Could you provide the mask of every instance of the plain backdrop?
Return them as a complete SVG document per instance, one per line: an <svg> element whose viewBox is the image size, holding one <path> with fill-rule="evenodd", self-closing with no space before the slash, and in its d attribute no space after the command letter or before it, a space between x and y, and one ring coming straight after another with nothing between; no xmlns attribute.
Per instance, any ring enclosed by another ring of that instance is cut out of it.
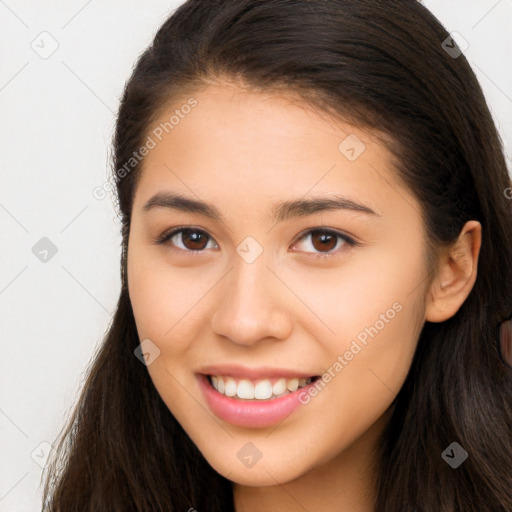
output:
<svg viewBox="0 0 512 512"><path fill-rule="evenodd" d="M0 396L0 512L40 511L40 476L49 452L75 400L90 358L107 330L119 293L120 233L112 198L93 192L106 183L109 170L109 147L119 98L136 58L147 47L160 24L182 1L158 0L143 3L132 0L63 0L43 2L24 0L0 0L0 168L1 176L0 199L0 313L1 317ZM457 32L469 43L465 54L480 80L505 145L511 170L512 116L512 0L429 0L424 2L450 32Z"/></svg>

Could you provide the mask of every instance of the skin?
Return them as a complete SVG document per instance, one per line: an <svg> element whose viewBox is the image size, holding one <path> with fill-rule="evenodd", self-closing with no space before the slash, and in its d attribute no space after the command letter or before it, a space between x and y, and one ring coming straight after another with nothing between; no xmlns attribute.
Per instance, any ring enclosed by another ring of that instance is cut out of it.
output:
<svg viewBox="0 0 512 512"><path fill-rule="evenodd" d="M370 132L333 119L293 97L246 90L230 83L216 82L193 95L199 103L145 158L142 177L135 193L128 249L128 285L140 340L149 338L161 352L147 368L160 396L214 469L234 483L234 496L237 512L310 510L363 512L372 510L375 476L371 471L377 439L389 416L391 403L406 378L424 321L441 322L456 314L475 282L482 227L475 220L465 224L457 244L441 252L435 277L427 280L423 228L418 201L397 182L388 151ZM235 363L251 367L276 366L322 375L347 350L357 335L374 324L396 302L403 307L307 405L301 406L277 426L262 429L237 427L214 416L208 408L194 374L206 364ZM371 207L377 216L348 210L328 210L275 223L269 213L278 201L342 194ZM194 213L159 207L143 212L143 205L158 191L177 193L214 204L225 218L222 222ZM208 234L199 245L179 234L165 245L153 241L168 229L181 226L197 228ZM325 247L307 231L313 228L328 228L352 237L361 245L352 247L339 237ZM337 147L349 134L355 134L367 147L357 159L351 162ZM248 235L263 247L262 255L249 264L235 250ZM263 454L253 467L245 467L236 454L249 441ZM176 103L162 111L162 123L181 103ZM324 251L332 257L315 258Z"/></svg>

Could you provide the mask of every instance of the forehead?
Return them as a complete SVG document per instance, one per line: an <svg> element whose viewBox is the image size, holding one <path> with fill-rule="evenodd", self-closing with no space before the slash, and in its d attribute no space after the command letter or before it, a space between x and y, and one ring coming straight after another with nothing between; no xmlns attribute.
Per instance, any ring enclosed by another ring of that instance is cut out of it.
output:
<svg viewBox="0 0 512 512"><path fill-rule="evenodd" d="M362 128L337 120L292 95L250 91L227 85L210 85L202 90L186 96L163 109L147 135L156 142L143 161L143 170L137 194L147 200L150 195L170 187L214 198L221 202L232 194L260 201L281 199L285 196L299 197L309 193L345 193L358 196L367 203L373 204L374 210L382 210L383 205L379 205L389 192L384 189L394 177L390 153L374 134ZM193 109L183 107L195 103Z"/></svg>
<svg viewBox="0 0 512 512"><path fill-rule="evenodd" d="M321 145L330 145L334 142L336 151L338 139L353 134L372 142L379 144L376 134L335 118L327 112L299 97L294 93L246 90L232 85L221 84L209 86L193 94L174 101L162 110L156 123L156 128L163 127L166 133L162 133L162 137L181 145L192 134L203 137L201 141L195 141L203 151L220 144L233 147L230 154L256 148L261 144L265 144L268 150L277 149L284 152L291 148L296 153L305 153ZM164 126L174 116L175 127ZM196 104L192 110L186 106L193 99ZM183 109L179 119L173 113L179 113Z"/></svg>

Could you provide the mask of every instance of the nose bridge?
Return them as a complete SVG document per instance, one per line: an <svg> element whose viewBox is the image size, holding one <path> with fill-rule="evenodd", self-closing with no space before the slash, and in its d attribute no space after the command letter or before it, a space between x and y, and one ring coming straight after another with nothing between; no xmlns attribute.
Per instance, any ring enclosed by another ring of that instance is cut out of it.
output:
<svg viewBox="0 0 512 512"><path fill-rule="evenodd" d="M284 306L285 296L279 281L267 267L271 262L264 251L254 259L245 259L244 254L250 253L251 249L247 252L235 255L234 266L228 274L223 286L221 299L213 317L212 324L214 331L229 338L237 344L250 345L263 338L284 338L288 336L291 327L291 323L287 310Z"/></svg>

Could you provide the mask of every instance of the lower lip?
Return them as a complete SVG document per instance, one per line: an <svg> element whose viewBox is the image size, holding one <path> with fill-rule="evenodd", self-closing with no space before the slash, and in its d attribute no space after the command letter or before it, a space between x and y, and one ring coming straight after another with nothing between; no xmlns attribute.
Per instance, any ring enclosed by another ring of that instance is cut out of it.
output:
<svg viewBox="0 0 512 512"><path fill-rule="evenodd" d="M228 397L218 392L210 383L206 375L200 374L198 376L201 389L212 412L221 419L231 424L243 427L262 428L270 427L282 421L302 404L298 398L304 393L308 393L310 387L314 386L313 382L306 386L284 396L270 400L245 400Z"/></svg>

